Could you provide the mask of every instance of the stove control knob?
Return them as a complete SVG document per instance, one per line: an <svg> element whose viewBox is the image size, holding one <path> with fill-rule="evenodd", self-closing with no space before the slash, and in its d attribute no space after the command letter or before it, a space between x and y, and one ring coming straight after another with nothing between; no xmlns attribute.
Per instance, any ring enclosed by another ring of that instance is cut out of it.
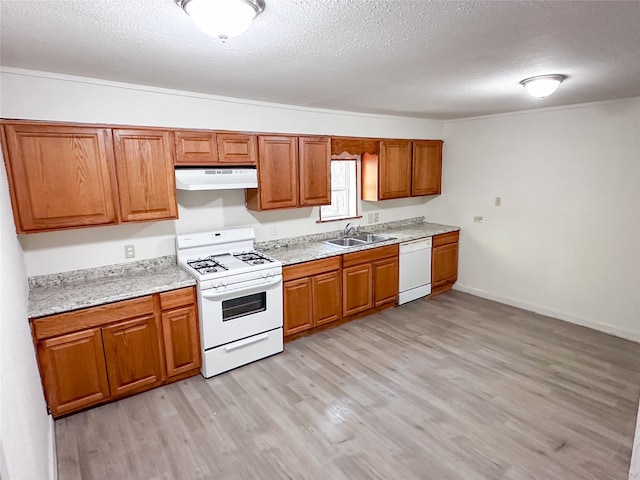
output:
<svg viewBox="0 0 640 480"><path fill-rule="evenodd" d="M261 276L262 278L266 278L267 277L267 273L265 272L261 272Z"/></svg>
<svg viewBox="0 0 640 480"><path fill-rule="evenodd" d="M221 280L221 285L225 287L227 286L227 281L224 279Z"/></svg>
<svg viewBox="0 0 640 480"><path fill-rule="evenodd" d="M213 281L212 284L212 285L214 288L218 288L220 285L221 284L217 281Z"/></svg>

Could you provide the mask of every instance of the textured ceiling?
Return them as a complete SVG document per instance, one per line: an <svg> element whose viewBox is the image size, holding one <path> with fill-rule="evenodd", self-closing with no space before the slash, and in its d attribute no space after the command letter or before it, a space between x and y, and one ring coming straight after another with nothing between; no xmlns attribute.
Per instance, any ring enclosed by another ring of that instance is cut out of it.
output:
<svg viewBox="0 0 640 480"><path fill-rule="evenodd" d="M446 119L611 99L640 96L640 1L456 1L368 0L266 0L266 8L246 33L223 44L201 33L173 0L0 0L0 65L272 102L342 110ZM529 97L517 82L532 75L563 73L569 77L554 95L541 101Z"/></svg>

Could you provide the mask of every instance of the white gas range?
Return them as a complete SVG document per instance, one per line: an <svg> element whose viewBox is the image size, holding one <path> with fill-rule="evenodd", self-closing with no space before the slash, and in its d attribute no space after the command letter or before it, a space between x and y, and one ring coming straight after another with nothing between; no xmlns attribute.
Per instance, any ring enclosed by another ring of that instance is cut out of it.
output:
<svg viewBox="0 0 640 480"><path fill-rule="evenodd" d="M282 266L280 262L263 254L253 251L254 233L251 227L210 232L178 235L176 241L178 265L197 279L197 287L200 329L202 342L202 375L208 378L248 363L283 351Z"/></svg>

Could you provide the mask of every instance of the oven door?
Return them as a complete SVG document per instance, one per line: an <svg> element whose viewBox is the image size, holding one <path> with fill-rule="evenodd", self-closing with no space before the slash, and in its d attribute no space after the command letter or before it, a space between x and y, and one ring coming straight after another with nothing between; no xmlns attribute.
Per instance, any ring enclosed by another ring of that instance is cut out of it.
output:
<svg viewBox="0 0 640 480"><path fill-rule="evenodd" d="M209 349L274 329L282 327L283 323L282 290L282 275L233 285L221 289L207 289L198 291L201 331L204 350Z"/></svg>

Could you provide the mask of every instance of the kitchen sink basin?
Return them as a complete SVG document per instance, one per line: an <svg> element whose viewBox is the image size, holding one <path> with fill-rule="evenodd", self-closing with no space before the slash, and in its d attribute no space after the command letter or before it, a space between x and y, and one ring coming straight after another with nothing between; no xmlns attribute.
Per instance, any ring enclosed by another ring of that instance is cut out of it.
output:
<svg viewBox="0 0 640 480"><path fill-rule="evenodd" d="M332 239L325 242L340 247L345 247L360 246L368 243L365 241L350 237L344 237L340 238Z"/></svg>
<svg viewBox="0 0 640 480"><path fill-rule="evenodd" d="M367 233L363 233L352 237L355 239L363 241L366 243L373 243L380 242L392 239L392 237L386 235L382 235Z"/></svg>
<svg viewBox="0 0 640 480"><path fill-rule="evenodd" d="M393 237L382 235L367 233L363 233L350 237L343 237L327 240L326 243L344 248L356 246L360 246L369 244L393 239Z"/></svg>

